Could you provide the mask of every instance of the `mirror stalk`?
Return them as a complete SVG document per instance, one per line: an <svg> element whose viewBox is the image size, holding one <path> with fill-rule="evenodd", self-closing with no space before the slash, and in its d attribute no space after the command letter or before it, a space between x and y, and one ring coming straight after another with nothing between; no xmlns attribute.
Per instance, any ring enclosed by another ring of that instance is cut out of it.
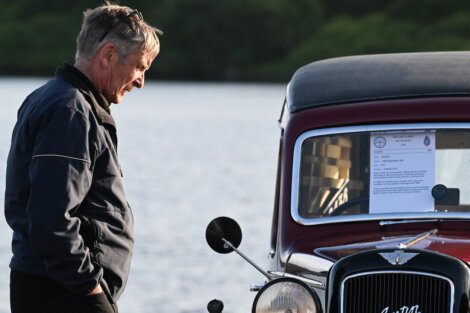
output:
<svg viewBox="0 0 470 313"><path fill-rule="evenodd" d="M229 241L224 238L220 239L223 241L225 245L232 249L237 253L244 259L254 267L265 276L267 277L270 282L272 279L272 278L267 272L262 269L252 261L245 255L234 246L232 245L230 241Z"/></svg>

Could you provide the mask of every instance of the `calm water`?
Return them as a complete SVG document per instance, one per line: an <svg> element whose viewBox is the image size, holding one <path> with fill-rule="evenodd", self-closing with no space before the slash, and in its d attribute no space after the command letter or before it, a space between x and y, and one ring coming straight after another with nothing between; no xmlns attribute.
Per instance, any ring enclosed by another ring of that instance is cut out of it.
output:
<svg viewBox="0 0 470 313"><path fill-rule="evenodd" d="M135 215L136 231L135 253L128 285L119 303L121 313L169 312L184 313L205 313L207 302L215 297L225 302L225 313L239 313L250 312L254 293L249 291L249 286L264 281L264 277L235 254L219 255L209 249L205 241L205 229L210 220L219 215L231 216L239 222L243 231L242 251L264 268L267 263L279 133L277 123L285 90L284 85L232 84L205 84L148 82L145 88L129 94L122 104L112 109L118 126L120 160L122 164L127 195ZM46 80L42 79L0 79L0 202L2 209L6 158L17 109L25 96ZM0 224L0 313L9 312L8 285L11 232L1 213Z"/></svg>

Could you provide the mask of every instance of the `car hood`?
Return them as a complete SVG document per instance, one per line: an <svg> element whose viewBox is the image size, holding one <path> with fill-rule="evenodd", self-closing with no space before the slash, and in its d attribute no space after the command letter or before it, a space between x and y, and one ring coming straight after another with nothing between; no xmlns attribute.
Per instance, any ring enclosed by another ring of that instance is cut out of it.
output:
<svg viewBox="0 0 470 313"><path fill-rule="evenodd" d="M424 233L419 233L411 235L391 237L384 237L380 240L374 241L359 242L352 244L316 248L313 252L315 255L334 262L342 258L355 253L375 249L388 249L392 248L403 249L410 248L428 250L452 256L470 264L470 240L464 237L440 235L435 229Z"/></svg>

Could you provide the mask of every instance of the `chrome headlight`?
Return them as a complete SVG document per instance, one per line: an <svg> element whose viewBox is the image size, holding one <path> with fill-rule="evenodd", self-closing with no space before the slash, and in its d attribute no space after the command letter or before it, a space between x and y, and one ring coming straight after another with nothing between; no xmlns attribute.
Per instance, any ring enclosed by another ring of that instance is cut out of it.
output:
<svg viewBox="0 0 470 313"><path fill-rule="evenodd" d="M254 313L317 313L321 312L320 305L318 297L308 285L301 281L289 278L280 278L271 281L261 289L255 298L252 311Z"/></svg>

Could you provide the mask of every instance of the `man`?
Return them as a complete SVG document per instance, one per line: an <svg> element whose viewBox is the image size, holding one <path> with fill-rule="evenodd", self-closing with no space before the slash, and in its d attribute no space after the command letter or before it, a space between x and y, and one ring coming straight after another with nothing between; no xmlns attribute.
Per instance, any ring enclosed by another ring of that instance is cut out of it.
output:
<svg viewBox="0 0 470 313"><path fill-rule="evenodd" d="M84 12L84 21L77 39L76 61L74 66L66 63L56 71L56 77L29 95L18 111L18 120L14 128L7 166L5 204L5 218L13 231L10 294L12 313L33 312L62 313L81 312L117 312L116 302L122 293L128 277L133 243L133 218L123 190L120 167L117 157L117 141L115 124L109 109L109 103L120 103L123 97L135 87L144 87L144 75L159 52L158 30L145 23L140 12L126 7L106 3L98 8Z"/></svg>

